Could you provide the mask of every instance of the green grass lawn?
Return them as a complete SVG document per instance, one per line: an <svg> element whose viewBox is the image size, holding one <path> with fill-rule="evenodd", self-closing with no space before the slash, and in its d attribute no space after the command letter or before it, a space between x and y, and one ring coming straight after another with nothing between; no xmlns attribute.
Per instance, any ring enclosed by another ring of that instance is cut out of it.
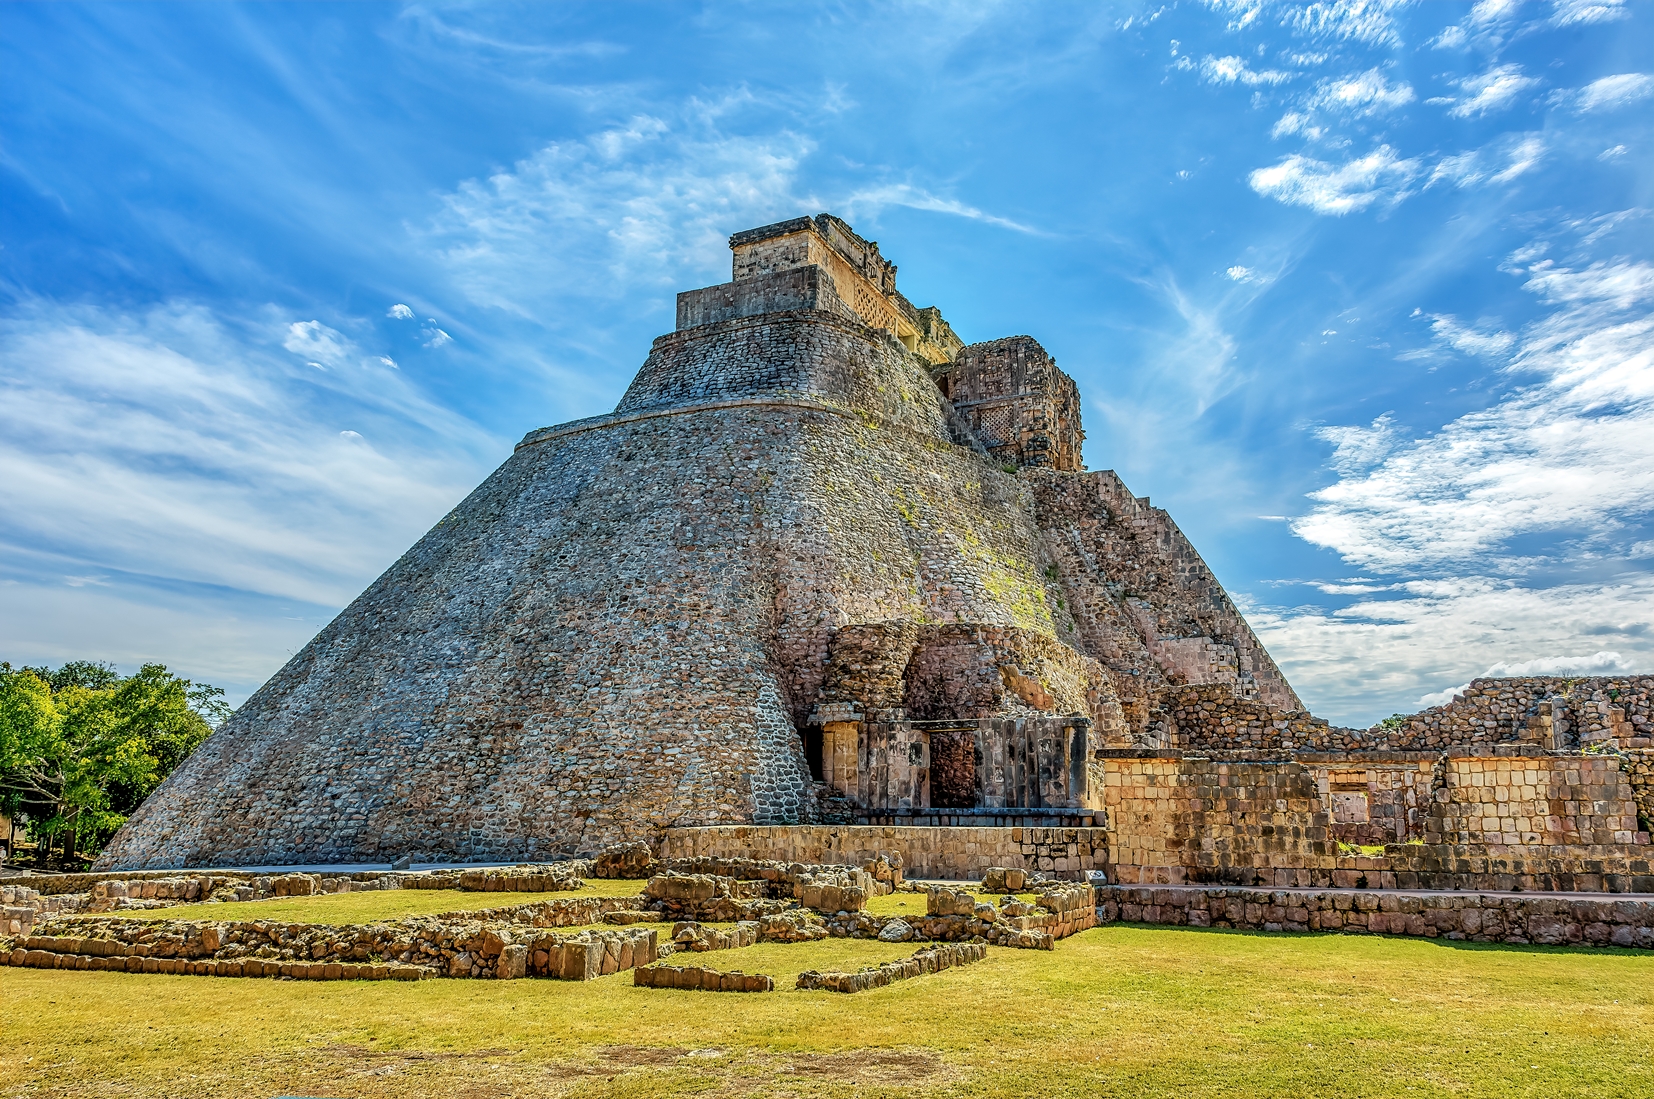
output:
<svg viewBox="0 0 1654 1099"><path fill-rule="evenodd" d="M619 897L639 895L645 883L641 881L589 879L581 890L533 893L410 889L345 893L255 901L182 905L169 908L110 913L140 919L272 920L299 923L347 924L396 919L405 916L476 910L575 897Z"/></svg>
<svg viewBox="0 0 1654 1099"><path fill-rule="evenodd" d="M1456 944L1427 940L1245 933L1117 926L1075 935L1050 952L992 950L985 962L855 996L790 991L792 975L805 968L851 967L908 953L912 947L839 940L793 946L776 944L696 956L703 964L774 974L785 991L747 996L637 989L627 973L583 984L536 980L315 983L0 969L0 1096L238 1096L744 1096L1269 1097L1452 1096L1654 1096L1654 953Z"/></svg>

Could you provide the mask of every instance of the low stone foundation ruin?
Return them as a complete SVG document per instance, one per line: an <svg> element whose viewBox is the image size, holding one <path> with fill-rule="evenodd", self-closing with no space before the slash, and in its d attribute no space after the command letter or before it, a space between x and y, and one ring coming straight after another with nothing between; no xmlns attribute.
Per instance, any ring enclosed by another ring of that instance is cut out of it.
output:
<svg viewBox="0 0 1654 1099"><path fill-rule="evenodd" d="M1630 898L1356 890L1271 890L1192 886L1113 886L1098 890L1101 920L1194 927L1240 928L1276 932L1328 932L1401 935L1524 945L1576 945L1654 948L1654 900Z"/></svg>
<svg viewBox="0 0 1654 1099"><path fill-rule="evenodd" d="M979 961L986 957L986 947L982 944L959 943L941 945L920 950L905 960L885 963L854 972L824 972L808 971L798 974L795 987L802 991L821 990L844 993L857 993L885 987L898 981L910 979Z"/></svg>

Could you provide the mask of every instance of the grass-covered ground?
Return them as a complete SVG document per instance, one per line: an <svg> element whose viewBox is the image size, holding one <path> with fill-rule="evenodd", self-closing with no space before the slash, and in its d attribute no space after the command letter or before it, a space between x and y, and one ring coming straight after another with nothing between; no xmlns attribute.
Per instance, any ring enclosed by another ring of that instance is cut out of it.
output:
<svg viewBox="0 0 1654 1099"><path fill-rule="evenodd" d="M159 909L118 912L113 915L144 919L272 920L299 923L351 924L393 919L413 915L426 915L525 904L565 898L631 896L641 893L644 881L589 879L581 890L533 893L411 889L344 893L253 901L182 905Z"/></svg>
<svg viewBox="0 0 1654 1099"><path fill-rule="evenodd" d="M1205 1097L1210 1096L1654 1096L1654 953L1455 944L1427 940L1243 933L1115 926L1083 933L1046 952L993 950L984 962L852 997L828 993L716 994L637 989L627 973L584 984L548 981L297 982L0 969L0 1096L239 1096L803 1096ZM804 968L850 967L907 953L909 946L833 940L800 946L772 945L698 956L702 963L776 974L783 988Z"/></svg>

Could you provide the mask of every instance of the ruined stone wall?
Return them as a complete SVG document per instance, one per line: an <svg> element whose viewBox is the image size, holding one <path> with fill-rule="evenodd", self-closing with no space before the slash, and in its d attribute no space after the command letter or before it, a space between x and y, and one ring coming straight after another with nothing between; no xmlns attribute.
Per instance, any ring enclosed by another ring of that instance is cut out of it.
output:
<svg viewBox="0 0 1654 1099"><path fill-rule="evenodd" d="M1072 472L1083 469L1082 448L1084 437L1077 386L1034 339L1025 335L965 346L953 362L939 366L934 373L938 384L955 409L967 418L973 431L996 460L1024 467L1040 467Z"/></svg>
<svg viewBox="0 0 1654 1099"><path fill-rule="evenodd" d="M1654 676L1623 676L1619 677L1519 677L1473 680L1467 689L1446 704L1409 716L1395 728L1376 727L1370 731L1374 739L1395 747L1440 748L1506 742L1522 742L1555 749L1578 748L1613 740L1621 747L1648 747L1654 734Z"/></svg>
<svg viewBox="0 0 1654 1099"><path fill-rule="evenodd" d="M1259 700L1236 698L1229 686L1208 684L1169 688L1165 696L1173 730L1168 747L1230 751L1264 752L1296 748L1323 751L1351 750L1369 746L1372 740L1363 731L1337 728L1303 710L1280 711Z"/></svg>
<svg viewBox="0 0 1654 1099"><path fill-rule="evenodd" d="M1269 884L1314 884L1314 870L1326 878L1335 867L1336 846L1330 834L1330 819L1320 803L1314 775L1296 762L1222 763L1204 759L1105 758L1102 762L1103 803L1109 813L1112 880L1118 882Z"/></svg>
<svg viewBox="0 0 1654 1099"><path fill-rule="evenodd" d="M1262 699L1238 698L1223 685L1193 685L1166 691L1173 730L1168 747L1226 751L1298 749L1357 752L1380 750L1441 752L1450 748L1487 749L1500 745L1566 750L1595 745L1646 748L1654 723L1650 702L1654 676L1572 678L1544 677L1477 679L1447 704L1361 730L1336 727L1301 710L1282 710Z"/></svg>
<svg viewBox="0 0 1654 1099"><path fill-rule="evenodd" d="M858 866L891 852L900 853L907 879L979 880L989 867L1017 868L1080 880L1090 871L1103 869L1107 859L1107 834L1102 828L931 827L814 825L791 827L732 826L670 829L662 840L662 857L741 857Z"/></svg>

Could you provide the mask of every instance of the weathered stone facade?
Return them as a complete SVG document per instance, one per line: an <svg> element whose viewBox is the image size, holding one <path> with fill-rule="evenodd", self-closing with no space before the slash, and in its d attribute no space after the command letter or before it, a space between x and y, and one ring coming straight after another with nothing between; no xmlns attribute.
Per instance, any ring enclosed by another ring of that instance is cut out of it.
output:
<svg viewBox="0 0 1654 1099"><path fill-rule="evenodd" d="M828 821L865 811L927 811L940 769L944 808L1094 809L1088 754L1095 745L1169 737L1168 688L1205 682L1296 708L1290 688L1177 527L1107 473L1079 473L1080 415L1071 380L1026 336L965 348L935 309L916 309L895 289L896 268L839 220L823 215L735 235L732 282L681 296L678 331L659 338L614 414L529 433L509 460L321 632L155 793L107 848L100 868L386 862L403 855L470 861L564 857L625 840L657 842L667 827ZM1013 436L982 440L986 404L954 409L936 379L988 399L995 385L1016 398ZM884 774L878 798L864 800L863 777ZM855 761L855 794L836 763Z"/></svg>

